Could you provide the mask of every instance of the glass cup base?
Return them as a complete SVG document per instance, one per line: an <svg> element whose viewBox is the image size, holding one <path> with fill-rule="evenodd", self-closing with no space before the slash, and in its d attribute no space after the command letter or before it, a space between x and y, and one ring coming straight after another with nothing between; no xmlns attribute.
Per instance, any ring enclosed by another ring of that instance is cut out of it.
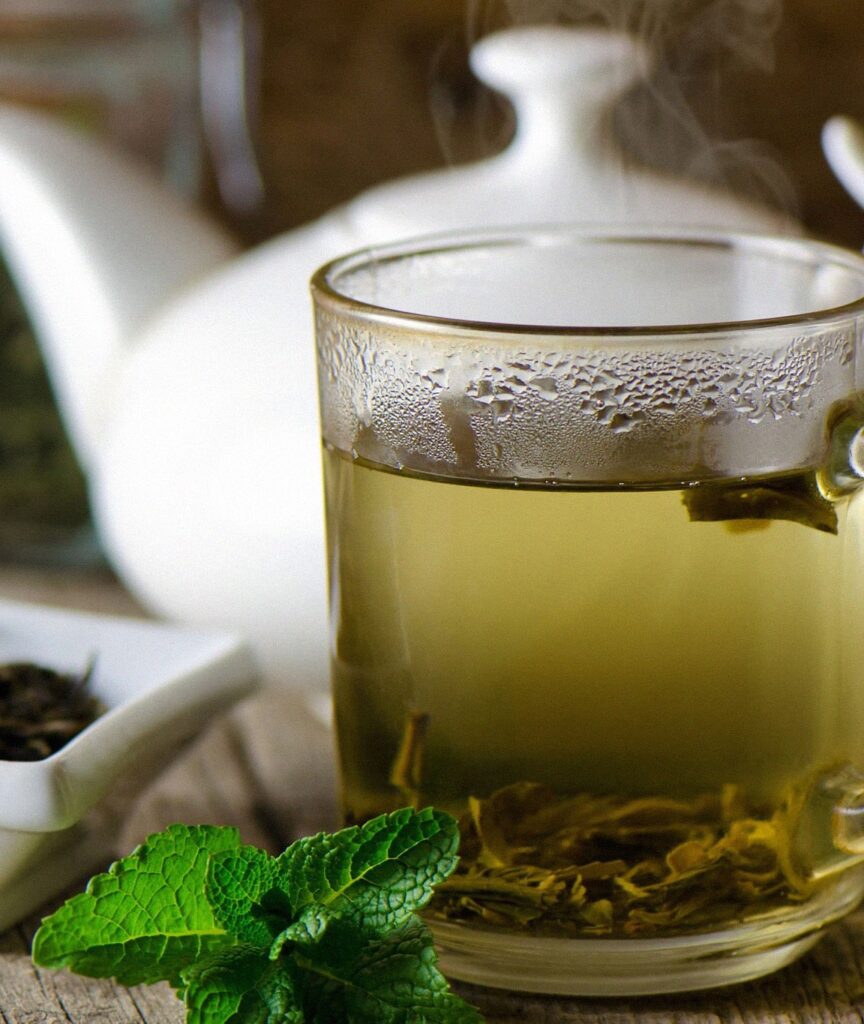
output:
<svg viewBox="0 0 864 1024"><path fill-rule="evenodd" d="M864 889L864 868L846 872L837 882L795 909L772 913L722 931L659 939L566 939L497 934L491 931L436 921L429 922L436 939L441 969L448 977L475 985L541 994L606 997L663 994L720 987L756 979L787 966L814 946L828 925L850 912L860 900Z"/></svg>

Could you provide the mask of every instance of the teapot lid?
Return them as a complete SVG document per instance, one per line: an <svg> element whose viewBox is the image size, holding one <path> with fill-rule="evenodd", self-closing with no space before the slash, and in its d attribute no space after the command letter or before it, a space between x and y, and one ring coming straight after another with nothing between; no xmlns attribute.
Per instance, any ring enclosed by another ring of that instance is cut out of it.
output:
<svg viewBox="0 0 864 1024"><path fill-rule="evenodd" d="M645 223L742 229L751 231L797 233L801 230L785 214L701 183L668 177L634 165L612 137L611 114L615 104L650 68L651 56L637 38L622 32L561 26L530 26L504 30L487 36L474 46L471 56L472 69L484 83L508 96L516 111L516 130L512 142L502 153L479 162L407 178L366 191L341 211L362 243L383 242L406 236L467 227L502 226L517 223Z"/></svg>

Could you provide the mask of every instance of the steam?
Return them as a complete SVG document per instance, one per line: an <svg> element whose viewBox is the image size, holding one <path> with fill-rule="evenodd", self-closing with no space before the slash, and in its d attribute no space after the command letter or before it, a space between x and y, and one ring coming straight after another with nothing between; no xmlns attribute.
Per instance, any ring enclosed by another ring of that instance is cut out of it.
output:
<svg viewBox="0 0 864 1024"><path fill-rule="evenodd" d="M561 24L576 26L601 26L635 35L654 56L654 71L616 108L615 128L624 151L634 163L730 189L741 196L796 214L796 194L776 155L767 144L753 140L729 138L729 90L736 76L745 75L758 87L761 77L774 70L775 38L782 19L784 0L468 0L466 27L468 45L490 31L510 25ZM439 123L439 137L446 148L448 133L446 122ZM482 111L480 121L488 120L488 111Z"/></svg>
<svg viewBox="0 0 864 1024"><path fill-rule="evenodd" d="M655 49L665 49L677 39L684 51L699 61L705 54L730 51L744 61L770 70L773 66L773 41L782 17L782 0L468 0L467 24L469 37L473 39L498 26L547 23L579 25L603 25L612 29L630 32Z"/></svg>

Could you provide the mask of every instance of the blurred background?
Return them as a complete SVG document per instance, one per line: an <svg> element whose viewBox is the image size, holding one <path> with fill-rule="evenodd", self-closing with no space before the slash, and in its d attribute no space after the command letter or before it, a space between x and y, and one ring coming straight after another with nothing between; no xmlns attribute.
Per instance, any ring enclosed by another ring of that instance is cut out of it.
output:
<svg viewBox="0 0 864 1024"><path fill-rule="evenodd" d="M505 147L513 130L513 116L506 102L480 85L469 71L468 56L472 42L499 26L537 21L638 23L643 0L537 0L533 3L469 0L127 0L4 0L0 12L0 100L40 108L143 159L176 190L204 206L248 246L317 217L373 184L417 171L483 158ZM666 59L659 74L671 75L697 121L718 144L711 162L699 161L691 128L671 113L660 129L666 145L654 146L658 133L634 130L650 81L624 99L619 119L620 141L639 163L715 179L791 209L814 235L858 248L864 243L864 214L833 179L818 144L823 123L838 112L864 118L864 2L858 0L657 0L669 16L655 35ZM0 559L99 559L88 521L84 482L67 445L38 350L0 253Z"/></svg>

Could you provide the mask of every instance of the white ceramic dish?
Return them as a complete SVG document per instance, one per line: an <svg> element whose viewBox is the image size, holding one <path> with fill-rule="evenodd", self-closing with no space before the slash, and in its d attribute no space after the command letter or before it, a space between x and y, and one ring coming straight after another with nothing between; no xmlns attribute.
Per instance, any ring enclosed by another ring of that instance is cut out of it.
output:
<svg viewBox="0 0 864 1024"><path fill-rule="evenodd" d="M111 839L134 794L157 775L211 719L256 688L257 664L246 644L231 635L197 632L162 624L0 601L0 664L28 661L66 672L81 672L95 658L91 688L109 710L59 751L40 762L0 761L0 930L10 925L114 852Z"/></svg>

